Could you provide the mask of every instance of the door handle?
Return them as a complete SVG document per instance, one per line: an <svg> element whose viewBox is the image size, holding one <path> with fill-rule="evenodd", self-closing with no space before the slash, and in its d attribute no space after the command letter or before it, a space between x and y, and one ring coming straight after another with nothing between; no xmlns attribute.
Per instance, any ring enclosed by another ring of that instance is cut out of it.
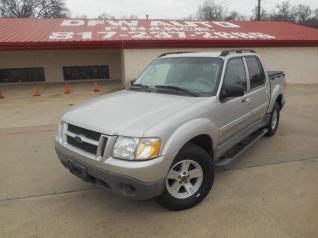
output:
<svg viewBox="0 0 318 238"><path fill-rule="evenodd" d="M250 98L246 98L242 100L242 103L247 103L249 106L250 102Z"/></svg>

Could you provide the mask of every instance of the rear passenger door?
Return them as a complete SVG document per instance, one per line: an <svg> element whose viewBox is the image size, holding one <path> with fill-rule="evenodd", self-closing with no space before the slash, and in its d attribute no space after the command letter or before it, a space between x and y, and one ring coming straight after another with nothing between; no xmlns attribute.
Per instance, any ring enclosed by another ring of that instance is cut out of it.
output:
<svg viewBox="0 0 318 238"><path fill-rule="evenodd" d="M260 121L264 116L266 112L269 103L270 97L270 87L269 83L266 79L264 69L258 57L256 56L248 56L244 58L246 65L248 76L248 82L249 86L245 96L246 100L248 100L250 115L249 121L250 125L252 125Z"/></svg>

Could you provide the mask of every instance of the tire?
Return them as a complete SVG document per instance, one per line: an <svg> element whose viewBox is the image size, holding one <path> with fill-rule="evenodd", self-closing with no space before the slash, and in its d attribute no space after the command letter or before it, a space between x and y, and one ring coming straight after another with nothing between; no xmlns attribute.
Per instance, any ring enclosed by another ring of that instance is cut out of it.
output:
<svg viewBox="0 0 318 238"><path fill-rule="evenodd" d="M280 113L280 107L276 101L275 103L273 109L271 113L271 117L269 122L267 126L265 127L269 130L268 131L265 135L265 136L269 137L273 136L276 132L279 123Z"/></svg>
<svg viewBox="0 0 318 238"><path fill-rule="evenodd" d="M180 150L173 162L166 178L166 185L162 194L156 198L157 202L162 206L169 210L178 211L188 209L200 203L207 195L211 189L214 181L215 174L213 162L210 156L201 148L193 144L188 144Z"/></svg>

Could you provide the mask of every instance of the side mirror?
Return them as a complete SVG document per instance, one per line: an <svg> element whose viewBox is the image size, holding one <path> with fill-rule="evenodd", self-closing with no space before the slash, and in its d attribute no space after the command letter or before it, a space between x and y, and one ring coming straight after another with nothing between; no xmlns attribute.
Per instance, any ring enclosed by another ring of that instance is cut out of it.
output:
<svg viewBox="0 0 318 238"><path fill-rule="evenodd" d="M132 79L130 82L131 87L135 82L137 79Z"/></svg>
<svg viewBox="0 0 318 238"><path fill-rule="evenodd" d="M240 97L244 95L244 90L243 86L236 84L229 84L223 89L222 94L222 98L235 97Z"/></svg>

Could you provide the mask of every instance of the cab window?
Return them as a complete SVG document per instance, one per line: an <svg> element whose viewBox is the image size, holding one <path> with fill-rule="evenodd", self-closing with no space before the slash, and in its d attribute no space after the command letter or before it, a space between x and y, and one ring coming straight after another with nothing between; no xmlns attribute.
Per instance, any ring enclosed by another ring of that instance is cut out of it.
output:
<svg viewBox="0 0 318 238"><path fill-rule="evenodd" d="M259 60L255 57L246 57L246 61L249 74L250 86L251 91L253 89L264 85L265 83L265 75L263 69L260 64Z"/></svg>
<svg viewBox="0 0 318 238"><path fill-rule="evenodd" d="M245 92L247 89L247 82L245 69L244 64L242 58L235 58L230 60L229 59L227 66L225 74L224 82L224 86L228 85L229 84L236 84L241 85L244 89Z"/></svg>

